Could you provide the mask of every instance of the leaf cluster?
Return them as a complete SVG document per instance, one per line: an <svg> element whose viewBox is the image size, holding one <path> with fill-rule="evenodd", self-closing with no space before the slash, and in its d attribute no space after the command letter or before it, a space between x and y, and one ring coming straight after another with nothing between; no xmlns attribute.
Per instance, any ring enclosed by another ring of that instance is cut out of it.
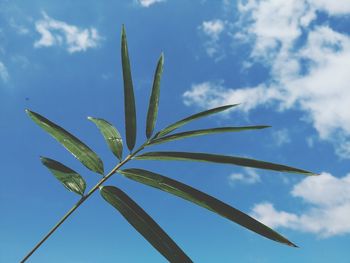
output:
<svg viewBox="0 0 350 263"><path fill-rule="evenodd" d="M252 231L269 239L291 246L297 246L289 240L270 228L241 211L211 196L183 183L156 173L142 169L131 168L122 170L121 168L126 162L142 160L155 160L164 161L175 160L209 162L221 164L226 164L270 170L281 172L298 173L308 175L314 175L314 173L301 169L279 164L247 158L206 153L169 151L139 153L144 149L154 145L166 143L191 137L222 133L264 129L270 126L222 127L218 127L174 133L174 131L192 121L222 112L238 106L238 104L223 106L203 111L175 122L154 133L158 112L160 93L160 86L164 62L163 53L159 59L155 71L152 89L146 118L145 141L140 147L135 150L137 129L136 108L132 77L125 29L123 25L121 40L121 55L124 85L125 138L130 154L123 158L123 140L118 130L109 122L101 118L87 117L90 121L94 123L100 131L109 148L116 158L117 164L109 173L105 174L102 160L93 150L76 137L58 125L37 113L26 109L26 111L33 121L47 132L60 143L83 164L86 168L103 176L99 183L86 194L86 183L81 175L58 161L45 157L41 157L42 162L67 189L81 196L78 206L90 196L95 190L99 189L101 196L111 205L156 249L170 262L193 262L183 251L145 211L123 191L115 186L103 186L103 183L116 173L129 179L174 195L211 211Z"/></svg>

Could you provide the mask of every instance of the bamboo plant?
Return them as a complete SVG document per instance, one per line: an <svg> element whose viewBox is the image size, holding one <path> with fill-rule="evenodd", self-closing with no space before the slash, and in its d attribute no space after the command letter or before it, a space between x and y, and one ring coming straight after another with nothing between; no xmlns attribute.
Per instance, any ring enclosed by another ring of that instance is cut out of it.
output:
<svg viewBox="0 0 350 263"><path fill-rule="evenodd" d="M87 117L97 126L111 151L115 155L116 166L105 174L103 162L95 152L79 139L58 125L41 115L30 110L25 111L33 121L51 135L88 169L102 176L96 185L86 192L86 183L81 175L58 161L45 157L41 157L41 161L50 171L68 190L80 195L80 199L34 247L20 262L25 262L61 225L77 209L93 194L98 191L104 200L112 206L156 249L170 262L193 262L190 258L144 210L123 191L117 187L105 185L109 178L116 174L179 197L211 211L252 231L267 238L292 247L296 247L296 245L272 229L237 209L215 198L192 187L170 178L147 170L134 168L122 169L125 164L141 160L153 160L166 161L177 160L210 162L271 170L280 172L297 173L308 175L315 175L314 173L301 169L279 164L247 158L207 153L173 151L151 152L140 152L152 146L196 136L221 133L263 129L270 126L220 127L178 132L173 132L188 123L201 118L225 111L237 106L239 104L227 105L203 111L173 123L157 132L154 131L157 118L160 93L160 83L163 70L164 57L162 53L155 70L153 85L149 101L145 133L146 137L145 142L135 149L136 139L136 109L125 28L123 25L121 37L121 54L124 88L125 138L129 154L123 157L124 141L116 128L106 120L99 118Z"/></svg>

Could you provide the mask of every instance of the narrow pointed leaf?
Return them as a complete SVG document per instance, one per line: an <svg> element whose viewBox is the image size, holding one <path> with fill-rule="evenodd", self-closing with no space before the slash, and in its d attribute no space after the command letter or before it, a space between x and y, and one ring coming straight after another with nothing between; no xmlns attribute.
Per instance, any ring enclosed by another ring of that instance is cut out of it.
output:
<svg viewBox="0 0 350 263"><path fill-rule="evenodd" d="M125 117L125 123L126 139L127 145L130 151L134 148L136 140L136 111L134 94L130 63L128 52L127 40L126 35L125 28L123 25L122 30L121 50L122 64L123 73L124 87L124 95Z"/></svg>
<svg viewBox="0 0 350 263"><path fill-rule="evenodd" d="M31 118L31 119L47 132L59 142L81 162L85 166L89 169L93 171L103 175L104 171L103 164L101 160L96 153L91 150L90 148L77 138L61 127L47 119L39 114L29 110L26 110L26 112Z"/></svg>
<svg viewBox="0 0 350 263"><path fill-rule="evenodd" d="M215 198L196 189L182 183L156 173L140 169L126 169L118 172L128 178L133 180L169 193L194 203L198 205L222 216L254 232L272 240L285 244L296 247L294 244L270 228L242 212Z"/></svg>
<svg viewBox="0 0 350 263"><path fill-rule="evenodd" d="M100 189L100 192L103 198L120 212L124 217L146 240L166 258L171 262L193 262L164 231L148 214L127 195L123 191L118 188L111 186L105 186Z"/></svg>
<svg viewBox="0 0 350 263"><path fill-rule="evenodd" d="M158 113L159 98L160 90L160 83L163 70L164 58L163 54L162 53L159 59L155 73L154 78L151 96L150 98L148 111L147 115L146 134L147 138L150 138L153 132L157 117Z"/></svg>
<svg viewBox="0 0 350 263"><path fill-rule="evenodd" d="M86 188L86 183L84 180L78 173L66 166L61 163L49 158L41 157L42 162L52 173L68 190L76 193L82 196L83 196Z"/></svg>
<svg viewBox="0 0 350 263"><path fill-rule="evenodd" d="M122 139L120 134L116 128L111 124L105 120L103 119L98 118L88 117L89 120L96 124L103 136L110 149L116 157L120 160L122 159L123 145Z"/></svg>
<svg viewBox="0 0 350 263"><path fill-rule="evenodd" d="M234 104L232 105L228 105L215 108L200 112L196 114L190 116L172 124L161 130L156 136L156 138L158 138L165 135L182 126L194 120L210 115L224 111L231 108L240 105L238 104Z"/></svg>
<svg viewBox="0 0 350 263"><path fill-rule="evenodd" d="M284 165L262 161L253 159L231 156L211 154L204 153L184 152L148 152L135 157L133 159L144 160L172 160L195 161L212 162L216 163L227 164L231 164L235 165L255 168L271 170L282 172L299 173L307 175L317 175L313 173L305 170Z"/></svg>
<svg viewBox="0 0 350 263"><path fill-rule="evenodd" d="M222 127L218 128L204 129L189 131L174 134L158 138L158 139L153 140L148 144L150 145L159 144L181 139L198 136L205 135L221 133L230 132L236 132L249 130L253 130L262 129L270 127L271 126L247 126L245 127Z"/></svg>

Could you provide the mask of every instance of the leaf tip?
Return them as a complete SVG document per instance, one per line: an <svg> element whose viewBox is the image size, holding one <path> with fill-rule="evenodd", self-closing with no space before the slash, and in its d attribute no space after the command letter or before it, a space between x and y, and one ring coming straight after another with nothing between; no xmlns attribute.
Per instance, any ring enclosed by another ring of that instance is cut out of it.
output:
<svg viewBox="0 0 350 263"><path fill-rule="evenodd" d="M96 172L101 175L104 176L104 169L103 165L99 167Z"/></svg>
<svg viewBox="0 0 350 263"><path fill-rule="evenodd" d="M25 109L25 113L31 117L33 114L33 112L31 110L27 109Z"/></svg>
<svg viewBox="0 0 350 263"><path fill-rule="evenodd" d="M43 165L48 166L46 165L51 162L49 161L53 161L52 160L48 158L43 156L39 156L40 160Z"/></svg>
<svg viewBox="0 0 350 263"><path fill-rule="evenodd" d="M225 110L231 109L231 108L240 106L242 104L240 103L236 103L234 104L229 104L220 106L219 108L221 108Z"/></svg>
<svg viewBox="0 0 350 263"><path fill-rule="evenodd" d="M311 172L310 171L308 175L313 176L320 176L321 174Z"/></svg>
<svg viewBox="0 0 350 263"><path fill-rule="evenodd" d="M126 31L125 24L122 24L122 37L125 37L126 33Z"/></svg>
<svg viewBox="0 0 350 263"><path fill-rule="evenodd" d="M288 246L296 248L298 248L300 247L295 244L289 241L287 244Z"/></svg>
<svg viewBox="0 0 350 263"><path fill-rule="evenodd" d="M321 174L315 173L310 171L302 170L301 174L303 174L307 176L318 176Z"/></svg>

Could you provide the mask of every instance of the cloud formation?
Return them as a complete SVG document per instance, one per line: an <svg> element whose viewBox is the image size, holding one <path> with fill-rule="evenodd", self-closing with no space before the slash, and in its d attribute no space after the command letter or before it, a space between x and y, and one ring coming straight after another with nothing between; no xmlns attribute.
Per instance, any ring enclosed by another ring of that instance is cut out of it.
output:
<svg viewBox="0 0 350 263"><path fill-rule="evenodd" d="M283 146L281 145L287 144L291 142L291 137L290 139L289 131L286 129L281 129L273 132L272 137L273 137L273 141L275 142L277 146Z"/></svg>
<svg viewBox="0 0 350 263"><path fill-rule="evenodd" d="M261 181L261 179L259 175L254 169L246 168L244 169L244 173L234 173L232 174L228 177L229 183L232 187L233 186L238 182L246 184L255 184Z"/></svg>
<svg viewBox="0 0 350 263"><path fill-rule="evenodd" d="M73 25L68 24L65 22L56 20L50 17L45 13L43 13L43 18L35 23L36 30L42 36L39 40L34 43L34 47L38 48L43 47L62 46L70 53L85 51L90 48L95 48L100 44L101 38L98 33L96 29L92 27L88 29L84 29Z"/></svg>
<svg viewBox="0 0 350 263"><path fill-rule="evenodd" d="M138 2L141 6L145 7L149 7L154 4L162 2L164 2L167 0L139 0Z"/></svg>
<svg viewBox="0 0 350 263"><path fill-rule="evenodd" d="M9 74L7 69L5 65L0 61L0 77L3 82L7 82L9 78Z"/></svg>
<svg viewBox="0 0 350 263"><path fill-rule="evenodd" d="M317 16L320 11L326 12L330 16L338 16L350 13L349 1L301 0L289 0L285 1L271 0L261 1L250 0L239 2L238 9L241 15L238 23L240 31L235 33L235 38L253 46L250 56L251 63L261 62L269 69L271 78L266 82L253 87L233 88L228 88L209 81L193 85L190 90L184 93L184 100L187 105L197 105L203 107L208 107L239 102L243 104L242 110L248 111L262 105L274 105L280 110L295 108L302 110L319 134L320 138L332 141L337 146L337 152L343 157L350 157L350 149L339 149L349 142L350 134L350 112L347 107L350 100L350 75L347 71L350 67L350 37L343 33L337 32L326 23L318 24Z"/></svg>
<svg viewBox="0 0 350 263"><path fill-rule="evenodd" d="M204 33L213 39L217 40L218 39L220 34L224 31L224 27L225 27L224 23L222 20L216 19L217 20L204 21L201 26L200 28L202 29Z"/></svg>
<svg viewBox="0 0 350 263"><path fill-rule="evenodd" d="M9 26L16 31L17 34L21 35L25 35L29 34L30 30L24 25L22 24L18 24L12 16L9 20Z"/></svg>
<svg viewBox="0 0 350 263"><path fill-rule="evenodd" d="M224 31L226 26L226 22L222 20L218 19L214 19L216 20L203 21L201 25L200 25L198 29L207 37L207 39L204 44L205 49L208 56L213 57L213 56L218 54L220 49L219 41L221 35Z"/></svg>
<svg viewBox="0 0 350 263"><path fill-rule="evenodd" d="M328 13L331 15L345 15L350 13L350 2L346 0L331 1L325 0L310 0L309 2L314 8L319 9Z"/></svg>
<svg viewBox="0 0 350 263"><path fill-rule="evenodd" d="M316 234L323 238L340 235L350 234L350 180L350 173L340 179L328 173L323 173L319 176L315 177L307 177L293 187L291 194L293 197L301 199L305 203L307 207L305 211L298 214L284 211L277 210L272 203L266 202L256 204L252 210L252 216L264 223L275 228L286 228L304 232Z"/></svg>

